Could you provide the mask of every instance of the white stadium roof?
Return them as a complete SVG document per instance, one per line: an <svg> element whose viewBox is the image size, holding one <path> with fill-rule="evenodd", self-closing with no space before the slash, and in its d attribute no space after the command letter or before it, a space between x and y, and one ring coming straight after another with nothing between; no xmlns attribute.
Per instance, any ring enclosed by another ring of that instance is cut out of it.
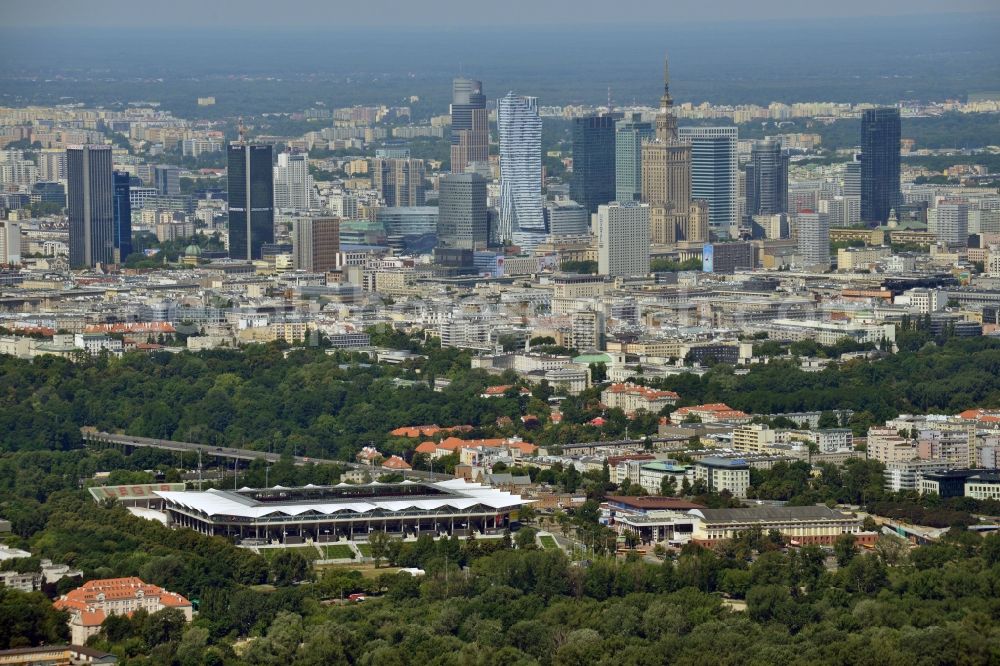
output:
<svg viewBox="0 0 1000 666"><path fill-rule="evenodd" d="M497 509L511 508L530 503L519 496L476 483L468 483L460 478L436 483L419 484L403 482L408 486L423 485L433 494L410 497L387 496L383 497L356 497L279 500L272 498L264 501L255 500L245 489L240 492L218 490L198 491L155 491L156 495L164 499L168 507L173 506L197 512L207 516L227 516L254 519L280 515L297 516L308 514L333 515L339 513L363 514L375 511L390 512L411 510L430 511L449 508L461 511L479 505ZM275 485L272 489L259 489L251 492L296 490ZM393 484L367 484L353 488L377 487L391 488ZM313 491L322 491L323 487L311 486L303 489ZM329 489L342 489L345 484L340 484Z"/></svg>

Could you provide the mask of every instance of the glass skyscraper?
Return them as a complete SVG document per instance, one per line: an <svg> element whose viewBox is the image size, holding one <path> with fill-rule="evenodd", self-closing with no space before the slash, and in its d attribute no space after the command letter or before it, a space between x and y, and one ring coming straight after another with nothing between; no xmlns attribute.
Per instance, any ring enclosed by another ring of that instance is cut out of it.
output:
<svg viewBox="0 0 1000 666"><path fill-rule="evenodd" d="M642 143L656 137L652 122L642 122L640 114L633 114L631 118L617 121L615 136L615 199L620 202L641 200L642 194L641 174L642 170Z"/></svg>
<svg viewBox="0 0 1000 666"><path fill-rule="evenodd" d="M131 220L130 184L131 176L128 172L113 171L114 199L113 223L114 235L114 245L117 251L117 262L123 264L132 251Z"/></svg>
<svg viewBox="0 0 1000 666"><path fill-rule="evenodd" d="M110 145L87 145L67 148L67 200L69 216L69 233L70 267L75 268L92 267L98 264L115 264L114 216L114 191L112 149Z"/></svg>
<svg viewBox="0 0 1000 666"><path fill-rule="evenodd" d="M542 122L538 112L537 98L520 96L510 92L497 103L497 118L499 141L500 175L500 207L498 227L496 237L500 242L511 241L529 250L543 241L546 233L543 214L541 190L542 183L541 168L541 136Z"/></svg>
<svg viewBox="0 0 1000 666"><path fill-rule="evenodd" d="M489 123L485 96L482 92L482 81L456 77L453 81L453 95L450 110L452 123L450 136L451 146L451 173L463 173L470 164L489 162Z"/></svg>
<svg viewBox="0 0 1000 666"><path fill-rule="evenodd" d="M721 236L738 234L738 131L736 127L680 127L679 138L691 143L691 198L705 200L709 205L709 222L711 230Z"/></svg>
<svg viewBox="0 0 1000 666"><path fill-rule="evenodd" d="M597 212L598 206L615 200L616 184L615 125L617 118L611 114L574 119L572 130L572 146L573 170L570 186L570 196L592 214Z"/></svg>
<svg viewBox="0 0 1000 666"><path fill-rule="evenodd" d="M902 200L900 184L900 150L901 126L899 110L894 108L881 108L864 110L861 125L861 217L864 222L883 224L887 221L891 210L898 209Z"/></svg>
<svg viewBox="0 0 1000 666"><path fill-rule="evenodd" d="M274 242L273 170L271 145L233 142L228 149L229 256L234 259L250 260L259 259L262 245Z"/></svg>
<svg viewBox="0 0 1000 666"><path fill-rule="evenodd" d="M758 215L773 215L787 212L789 156L782 149L779 141L771 139L753 142L750 159L746 166L746 215L748 219Z"/></svg>
<svg viewBox="0 0 1000 666"><path fill-rule="evenodd" d="M437 236L439 245L443 247L473 250L486 248L488 239L488 221L486 181L480 174L471 173L453 174L442 177L439 182Z"/></svg>

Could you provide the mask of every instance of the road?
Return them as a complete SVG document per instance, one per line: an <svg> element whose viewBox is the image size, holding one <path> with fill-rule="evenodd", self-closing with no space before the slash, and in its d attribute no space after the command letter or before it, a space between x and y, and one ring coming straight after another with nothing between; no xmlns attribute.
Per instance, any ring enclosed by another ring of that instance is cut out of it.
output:
<svg viewBox="0 0 1000 666"><path fill-rule="evenodd" d="M279 462L281 454L231 447L220 447L188 442L141 437L109 433L86 427L80 429L85 442L103 444L111 444L134 448L150 448L178 452L200 452L204 455L246 461L261 459L271 463ZM293 456L293 463L297 465L314 464L335 464L354 469L371 470L373 476L402 472L397 470L329 459L300 456ZM433 481L441 481L455 478L449 475L421 470L402 470L405 478Z"/></svg>

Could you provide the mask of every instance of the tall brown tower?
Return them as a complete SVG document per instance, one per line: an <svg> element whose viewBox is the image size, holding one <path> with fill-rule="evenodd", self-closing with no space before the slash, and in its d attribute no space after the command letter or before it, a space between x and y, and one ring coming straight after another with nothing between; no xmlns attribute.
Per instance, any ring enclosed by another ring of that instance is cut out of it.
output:
<svg viewBox="0 0 1000 666"><path fill-rule="evenodd" d="M691 143L678 139L677 120L672 111L673 102L669 90L669 65L665 58L664 88L659 111L655 121L656 138L642 145L642 200L650 204L651 243L674 244L678 237L678 231L687 229L691 197Z"/></svg>

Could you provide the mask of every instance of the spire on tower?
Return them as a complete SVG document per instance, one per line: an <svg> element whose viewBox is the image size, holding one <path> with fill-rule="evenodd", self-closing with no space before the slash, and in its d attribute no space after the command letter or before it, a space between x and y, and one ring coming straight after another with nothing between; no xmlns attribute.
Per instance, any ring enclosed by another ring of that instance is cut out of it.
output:
<svg viewBox="0 0 1000 666"><path fill-rule="evenodd" d="M667 54L665 54L664 59L664 91L665 95L669 94L669 63Z"/></svg>

